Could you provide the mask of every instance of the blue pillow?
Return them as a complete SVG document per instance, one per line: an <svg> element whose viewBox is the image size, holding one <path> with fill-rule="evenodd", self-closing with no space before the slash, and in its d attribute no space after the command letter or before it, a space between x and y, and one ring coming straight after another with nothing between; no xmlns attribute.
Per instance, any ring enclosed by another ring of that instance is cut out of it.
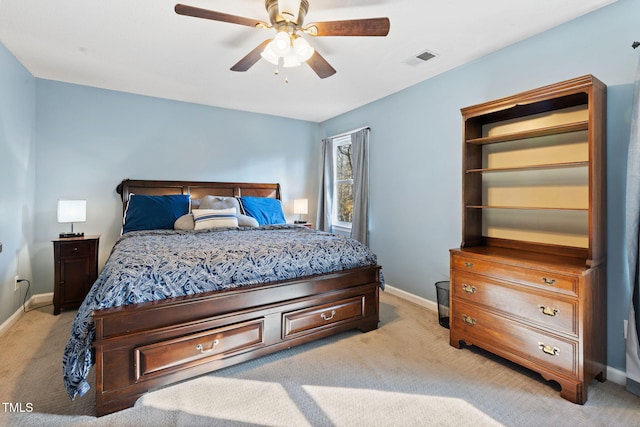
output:
<svg viewBox="0 0 640 427"><path fill-rule="evenodd" d="M259 225L280 224L285 224L286 221L280 200L271 198L261 197L240 197L240 203L246 214L256 219Z"/></svg>
<svg viewBox="0 0 640 427"><path fill-rule="evenodd" d="M132 194L129 199L124 219L123 234L131 231L161 229L173 229L174 222L181 216L189 212L190 195L165 195L161 196L141 195Z"/></svg>

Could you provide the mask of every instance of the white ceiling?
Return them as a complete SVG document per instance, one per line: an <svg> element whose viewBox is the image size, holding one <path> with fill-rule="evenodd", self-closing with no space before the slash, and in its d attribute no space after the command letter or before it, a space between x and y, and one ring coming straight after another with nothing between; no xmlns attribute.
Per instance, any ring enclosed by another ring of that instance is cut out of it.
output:
<svg viewBox="0 0 640 427"><path fill-rule="evenodd" d="M616 1L609 0L312 0L304 23L389 16L391 25L388 37L307 37L311 44L338 72L322 81L306 64L274 76L274 66L262 59L245 73L231 72L229 68L260 43L275 34L274 30L261 29L177 15L173 5L180 3L269 22L263 0L0 0L0 40L35 77L175 100L320 122L385 96ZM408 61L425 50L435 53L436 57L419 65L409 65Z"/></svg>

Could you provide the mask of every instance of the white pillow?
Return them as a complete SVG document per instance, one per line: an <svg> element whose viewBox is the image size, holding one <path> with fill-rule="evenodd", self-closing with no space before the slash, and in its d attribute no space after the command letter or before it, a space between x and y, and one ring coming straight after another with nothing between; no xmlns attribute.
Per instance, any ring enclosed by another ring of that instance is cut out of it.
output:
<svg viewBox="0 0 640 427"><path fill-rule="evenodd" d="M194 218L192 214L190 213L182 216L177 219L174 223L174 229L177 230L193 230L195 226L194 222Z"/></svg>
<svg viewBox="0 0 640 427"><path fill-rule="evenodd" d="M241 226L253 227L257 227L259 226L258 222L255 218L245 215L242 214L238 214L238 225Z"/></svg>
<svg viewBox="0 0 640 427"><path fill-rule="evenodd" d="M200 200L200 205L194 208L203 209L225 209L233 207L236 208L236 213L241 213L240 206L238 201L235 197L215 196L208 195L204 197Z"/></svg>
<svg viewBox="0 0 640 427"><path fill-rule="evenodd" d="M193 209L192 212L195 224L193 228L197 230L202 229L206 229L226 227L238 227L238 220L236 208L229 208L225 209Z"/></svg>

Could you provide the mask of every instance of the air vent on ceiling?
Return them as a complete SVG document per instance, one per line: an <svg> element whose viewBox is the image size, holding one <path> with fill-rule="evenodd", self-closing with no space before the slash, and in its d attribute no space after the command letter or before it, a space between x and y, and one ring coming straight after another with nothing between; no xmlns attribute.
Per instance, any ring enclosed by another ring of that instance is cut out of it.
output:
<svg viewBox="0 0 640 427"><path fill-rule="evenodd" d="M432 52L426 50L422 52L421 52L406 60L405 62L410 65L419 65L435 57L437 55Z"/></svg>

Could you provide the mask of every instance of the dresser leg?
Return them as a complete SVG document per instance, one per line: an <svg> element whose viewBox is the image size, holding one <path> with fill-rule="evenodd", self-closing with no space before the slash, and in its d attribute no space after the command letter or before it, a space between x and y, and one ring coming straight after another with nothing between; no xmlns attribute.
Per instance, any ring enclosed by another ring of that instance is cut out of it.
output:
<svg viewBox="0 0 640 427"><path fill-rule="evenodd" d="M462 348L460 341L462 341L456 336L454 336L454 334L450 332L450 345L458 349Z"/></svg>
<svg viewBox="0 0 640 427"><path fill-rule="evenodd" d="M583 383L560 382L561 387L561 391L560 393L561 397L573 403L583 405L587 400L587 394L588 386L585 387Z"/></svg>

